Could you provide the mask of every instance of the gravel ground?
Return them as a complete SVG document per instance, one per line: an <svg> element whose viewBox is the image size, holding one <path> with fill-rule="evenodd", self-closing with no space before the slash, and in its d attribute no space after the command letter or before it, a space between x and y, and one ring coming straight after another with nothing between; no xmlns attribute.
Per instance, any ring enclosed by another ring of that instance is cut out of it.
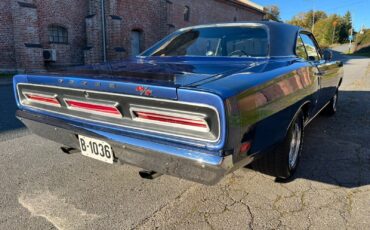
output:
<svg viewBox="0 0 370 230"><path fill-rule="evenodd" d="M153 181L143 180L138 177L139 169L131 166L110 165L86 158L79 154L65 155L58 150L59 146L29 133L12 117L15 108L10 86L0 86L0 92L2 100L0 119L0 218L0 229L186 229L370 229L370 59L353 57L345 60L345 78L340 93L339 112L333 117L318 116L306 130L305 145L301 164L294 179L288 183L278 183L272 178L248 169L241 169L228 176L218 184L210 187L167 176L163 176Z"/></svg>

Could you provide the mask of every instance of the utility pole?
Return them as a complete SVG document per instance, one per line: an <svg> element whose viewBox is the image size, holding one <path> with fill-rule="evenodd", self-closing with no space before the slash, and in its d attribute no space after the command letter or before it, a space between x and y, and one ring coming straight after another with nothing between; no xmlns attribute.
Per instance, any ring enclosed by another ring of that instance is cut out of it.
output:
<svg viewBox="0 0 370 230"><path fill-rule="evenodd" d="M314 29L315 25L314 27L315 23L315 0L312 0L312 25L311 28L312 34L314 31ZM307 0L307 1L311 1L311 0Z"/></svg>
<svg viewBox="0 0 370 230"><path fill-rule="evenodd" d="M349 43L350 41L349 46L349 53L351 53L352 44L353 36L353 31L352 22L351 24L351 28L349 32L350 32L349 39Z"/></svg>
<svg viewBox="0 0 370 230"><path fill-rule="evenodd" d="M334 43L334 41L336 29L337 21L334 21L333 24L334 30L333 28L332 41L332 46Z"/></svg>
<svg viewBox="0 0 370 230"><path fill-rule="evenodd" d="M348 53L351 53L352 46L352 42L354 38L353 37L353 31L354 33L353 29L353 25L352 18L350 20L350 25L349 36L348 40L349 38L349 49Z"/></svg>
<svg viewBox="0 0 370 230"><path fill-rule="evenodd" d="M315 21L315 0L313 0L312 15L313 15L312 18L312 33L314 33Z"/></svg>

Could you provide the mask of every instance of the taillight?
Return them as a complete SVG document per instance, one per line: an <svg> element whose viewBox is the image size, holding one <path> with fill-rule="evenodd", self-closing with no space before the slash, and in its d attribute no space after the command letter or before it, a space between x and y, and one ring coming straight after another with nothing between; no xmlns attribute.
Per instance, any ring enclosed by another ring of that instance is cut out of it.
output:
<svg viewBox="0 0 370 230"><path fill-rule="evenodd" d="M151 109L131 108L131 112L134 120L137 121L150 123L170 126L174 127L194 130L208 132L210 131L209 126L206 120L204 115L199 114L195 115L193 114L183 113L176 111L163 111L159 110Z"/></svg>
<svg viewBox="0 0 370 230"><path fill-rule="evenodd" d="M122 117L121 113L118 109L116 104L112 105L98 103L86 102L76 100L68 99L63 100L65 101L69 109L74 110L91 113L94 113L100 115L116 117Z"/></svg>
<svg viewBox="0 0 370 230"><path fill-rule="evenodd" d="M60 102L57 100L56 95L48 95L36 93L24 93L24 95L27 100L27 101L34 102L38 103L43 104L60 107Z"/></svg>

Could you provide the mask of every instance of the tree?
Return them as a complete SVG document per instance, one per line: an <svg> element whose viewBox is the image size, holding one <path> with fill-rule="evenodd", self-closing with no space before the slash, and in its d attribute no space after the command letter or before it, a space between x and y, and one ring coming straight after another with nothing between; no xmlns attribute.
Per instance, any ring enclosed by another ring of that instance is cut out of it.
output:
<svg viewBox="0 0 370 230"><path fill-rule="evenodd" d="M292 20L288 21L289 25L290 24L296 25L310 30L313 28L313 23L315 23L319 21L328 17L326 13L323 11L311 11L313 10L303 13L299 13L298 15L294 16Z"/></svg>
<svg viewBox="0 0 370 230"><path fill-rule="evenodd" d="M277 21L280 21L281 20L280 15L280 10L278 6L274 5L269 5L271 6L266 6L264 9L266 13L265 19L269 19Z"/></svg>
<svg viewBox="0 0 370 230"><path fill-rule="evenodd" d="M288 23L302 27L309 30L312 30L321 46L327 47L333 43L343 43L347 42L352 28L352 17L350 12L347 12L343 17L339 15L333 14L329 16L323 11L315 11L315 12L311 10L307 12L298 14L291 19Z"/></svg>
<svg viewBox="0 0 370 230"><path fill-rule="evenodd" d="M345 15L343 17L343 24L340 31L340 37L342 42L348 41L349 34L350 35L354 33L354 30L351 34L351 30L353 30L352 26L352 16L350 12L348 10Z"/></svg>
<svg viewBox="0 0 370 230"><path fill-rule="evenodd" d="M343 18L346 25L350 25L351 27L352 21L352 16L350 11L347 11Z"/></svg>
<svg viewBox="0 0 370 230"><path fill-rule="evenodd" d="M341 42L342 39L341 39L339 35L343 24L343 21L341 17L337 15L334 14L325 19L319 20L315 25L315 29L314 34L317 40L321 46L326 47L330 46L331 44Z"/></svg>

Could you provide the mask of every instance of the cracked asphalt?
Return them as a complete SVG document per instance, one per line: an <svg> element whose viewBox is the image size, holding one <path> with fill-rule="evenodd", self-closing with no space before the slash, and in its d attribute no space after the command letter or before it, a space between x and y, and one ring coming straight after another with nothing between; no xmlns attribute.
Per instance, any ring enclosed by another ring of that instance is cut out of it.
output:
<svg viewBox="0 0 370 230"><path fill-rule="evenodd" d="M355 57L345 57L345 78L340 92L339 111L334 117L318 116L308 127L305 134L305 144L302 160L296 175L290 183L277 183L270 177L245 168L238 170L224 178L219 184L210 187L166 176L150 181L139 178L138 173L139 169L128 165L110 165L87 158L79 154L66 155L61 153L58 145L27 132L13 116L15 108L10 86L0 86L0 95L2 99L0 119L0 229L173 229L370 229L370 59Z"/></svg>

